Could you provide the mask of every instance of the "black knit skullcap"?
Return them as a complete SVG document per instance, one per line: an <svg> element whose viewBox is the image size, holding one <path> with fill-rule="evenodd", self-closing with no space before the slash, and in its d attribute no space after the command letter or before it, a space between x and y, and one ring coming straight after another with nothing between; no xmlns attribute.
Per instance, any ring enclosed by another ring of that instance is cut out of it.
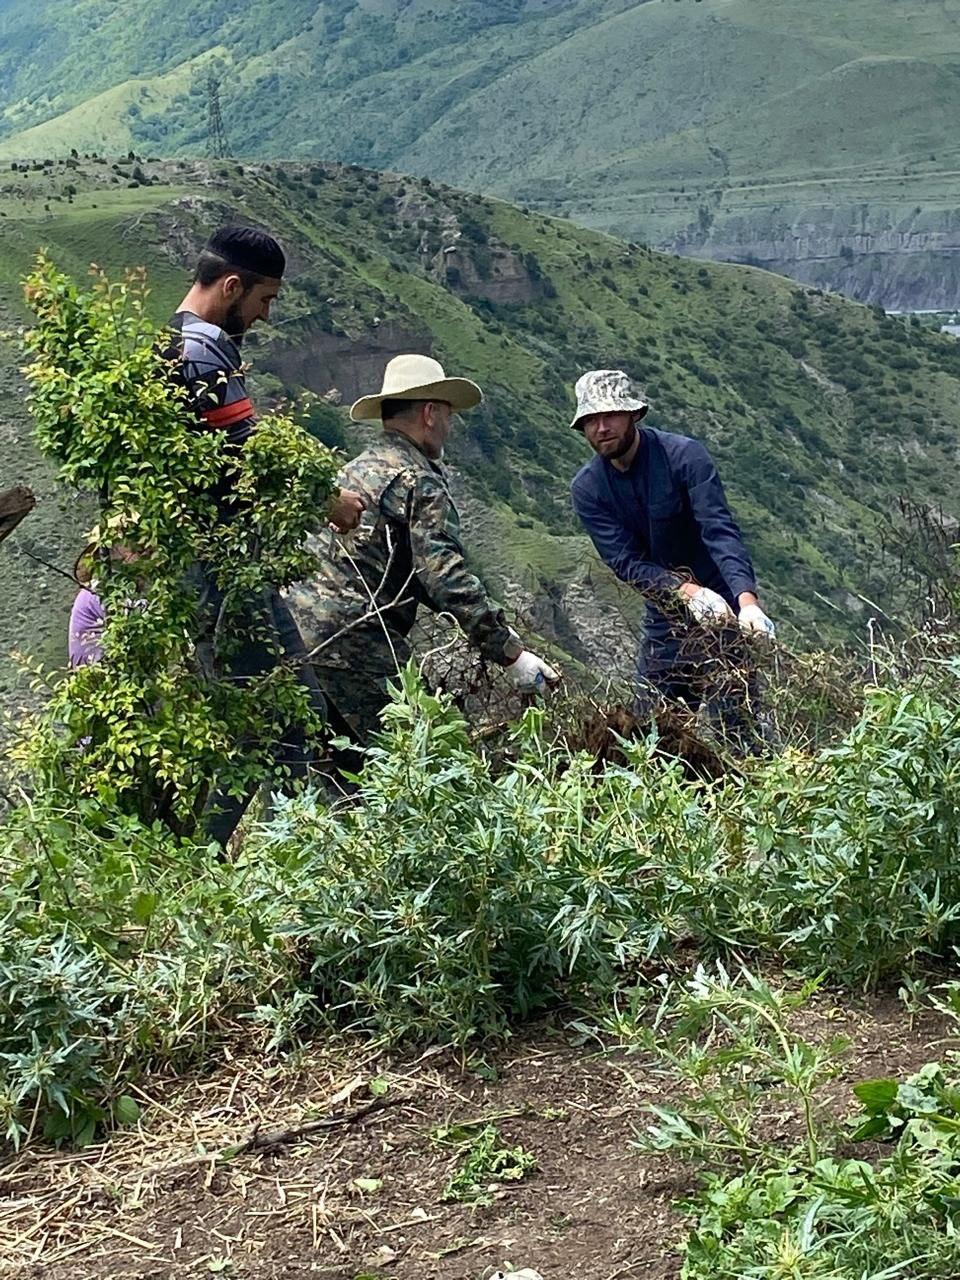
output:
<svg viewBox="0 0 960 1280"><path fill-rule="evenodd" d="M286 262L284 253L278 242L269 234L256 228L243 226L226 226L216 231L211 237L206 247L208 251L221 257L230 265L266 277L277 279L282 278Z"/></svg>

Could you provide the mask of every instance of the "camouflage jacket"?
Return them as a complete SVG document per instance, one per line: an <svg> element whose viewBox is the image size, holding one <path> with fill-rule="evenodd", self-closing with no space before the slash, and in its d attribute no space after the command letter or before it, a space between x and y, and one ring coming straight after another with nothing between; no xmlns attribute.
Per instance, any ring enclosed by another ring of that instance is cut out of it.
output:
<svg viewBox="0 0 960 1280"><path fill-rule="evenodd" d="M320 666L353 667L391 672L394 668L392 649L401 663L410 655L407 638L415 622L419 606L453 615L473 644L489 659L508 664L523 648L511 635L502 611L491 601L478 578L467 569L460 537L460 523L443 468L426 457L406 436L386 430L380 440L345 467L338 478L342 487L362 493L368 507L357 531L327 547L317 543L323 562L320 575L291 589L288 597L309 652L340 632L344 632L313 659ZM381 615L360 622L372 610L374 599Z"/></svg>

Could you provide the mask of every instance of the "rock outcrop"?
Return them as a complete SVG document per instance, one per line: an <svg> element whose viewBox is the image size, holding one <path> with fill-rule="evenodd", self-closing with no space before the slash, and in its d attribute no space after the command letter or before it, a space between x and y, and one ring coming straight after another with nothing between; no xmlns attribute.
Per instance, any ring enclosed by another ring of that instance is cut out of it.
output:
<svg viewBox="0 0 960 1280"><path fill-rule="evenodd" d="M708 228L700 222L671 238L666 247L683 255L745 263L786 275L815 287L833 290L863 302L898 311L955 309L960 301L960 201L956 209L927 210L860 203L784 211L759 209L753 214L717 214Z"/></svg>

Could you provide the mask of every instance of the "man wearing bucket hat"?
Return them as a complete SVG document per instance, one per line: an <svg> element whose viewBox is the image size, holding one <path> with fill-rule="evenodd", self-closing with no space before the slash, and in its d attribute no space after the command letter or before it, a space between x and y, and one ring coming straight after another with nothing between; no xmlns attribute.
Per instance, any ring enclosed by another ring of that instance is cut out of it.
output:
<svg viewBox="0 0 960 1280"><path fill-rule="evenodd" d="M596 370L585 373L576 383L577 409L571 426L582 432L596 455L579 471L572 484L573 506L601 556L619 579L637 588L647 599L647 613L639 665L638 710L645 713L659 696L685 701L694 711L702 704L726 726L742 730L743 713L751 709L752 684L743 633L774 634L774 625L760 607L753 566L709 452L697 440L640 425L649 404L622 370Z"/></svg>
<svg viewBox="0 0 960 1280"><path fill-rule="evenodd" d="M479 386L463 378L447 377L441 365L426 355L398 355L387 364L380 393L362 397L350 409L354 422L382 421L383 433L374 444L345 467L339 481L362 496L365 508L360 526L349 542L333 546L318 577L288 593L325 695L347 723L354 741L364 745L388 699L386 684L410 654L409 635L420 607L452 615L484 656L505 667L516 687L534 692L559 681L558 672L524 646L474 574L468 570L460 537L459 518L441 461L454 414L478 406L483 398Z"/></svg>

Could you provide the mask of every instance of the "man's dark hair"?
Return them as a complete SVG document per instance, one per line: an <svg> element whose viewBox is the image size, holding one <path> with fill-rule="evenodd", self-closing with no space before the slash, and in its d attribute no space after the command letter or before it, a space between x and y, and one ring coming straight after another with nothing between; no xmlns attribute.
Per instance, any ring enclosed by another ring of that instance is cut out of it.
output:
<svg viewBox="0 0 960 1280"><path fill-rule="evenodd" d="M234 274L240 278L245 294L256 285L263 283L268 277L235 265L206 248L200 254L194 276L194 282L208 287L227 274Z"/></svg>
<svg viewBox="0 0 960 1280"><path fill-rule="evenodd" d="M274 237L256 228L241 226L225 226L214 233L201 253L194 278L196 282L205 285L213 284L225 274L234 273L240 277L245 290L268 279L281 279L286 265L285 256L281 247Z"/></svg>
<svg viewBox="0 0 960 1280"><path fill-rule="evenodd" d="M400 418L405 418L419 411L423 405L428 404L429 400L409 400L393 398L386 398L381 403L381 421L385 423Z"/></svg>

